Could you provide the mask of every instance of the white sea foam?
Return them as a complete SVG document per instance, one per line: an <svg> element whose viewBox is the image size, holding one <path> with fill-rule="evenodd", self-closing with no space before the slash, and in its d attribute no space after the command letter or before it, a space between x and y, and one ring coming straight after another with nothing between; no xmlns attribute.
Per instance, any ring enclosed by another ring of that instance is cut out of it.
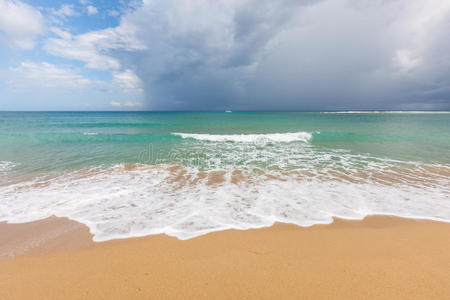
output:
<svg viewBox="0 0 450 300"><path fill-rule="evenodd" d="M8 161L0 161L0 173L5 172L7 172L14 168L16 165L15 163Z"/></svg>
<svg viewBox="0 0 450 300"><path fill-rule="evenodd" d="M180 136L185 139L190 138L198 140L222 142L226 141L237 142L249 143L282 142L292 142L297 141L308 142L312 137L312 133L306 132L297 132L295 133L283 133L261 134L233 134L229 135L213 134L204 134L182 133L171 133L174 135Z"/></svg>
<svg viewBox="0 0 450 300"><path fill-rule="evenodd" d="M370 214L387 214L445 221L450 221L450 170L447 166L404 170L376 168L362 172L347 170L341 172L321 170L315 172L299 170L290 172L253 170L221 170L204 172L192 167L161 165L148 166L144 165L127 166L117 165L112 167L90 169L73 172L50 179L38 178L33 180L0 187L0 221L23 222L41 219L52 215L68 217L86 224L94 235L96 241L164 233L184 240L214 231L232 228L245 229L269 226L275 222L293 223L302 226L332 222L332 216L358 220Z"/></svg>
<svg viewBox="0 0 450 300"><path fill-rule="evenodd" d="M83 135L98 135L98 133L94 132L84 132Z"/></svg>

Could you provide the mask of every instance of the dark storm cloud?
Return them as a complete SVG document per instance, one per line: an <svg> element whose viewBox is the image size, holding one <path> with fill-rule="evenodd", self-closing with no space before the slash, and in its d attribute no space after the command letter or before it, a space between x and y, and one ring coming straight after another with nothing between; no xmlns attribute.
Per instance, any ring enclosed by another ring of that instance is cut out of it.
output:
<svg viewBox="0 0 450 300"><path fill-rule="evenodd" d="M109 44L94 48L100 61L90 65L107 65L103 60L118 68L133 70L141 80L149 109L179 110L244 109L295 109L304 110L349 109L450 109L450 37L448 31L450 19L450 5L449 1L431 0L358 1L348 0L299 1L241 0L237 1L181 0L154 1L146 0L138 9L122 17L120 25L111 32L103 32ZM115 40L120 41L121 51L113 53Z"/></svg>
<svg viewBox="0 0 450 300"><path fill-rule="evenodd" d="M247 86L254 75L260 61L267 55L266 48L276 35L289 25L302 9L316 2L310 1L282 1L276 2L266 1L232 1L222 2L202 1L201 7L191 6L192 2L184 1L164 4L149 2L133 15L133 22L141 28L151 28L141 33L140 38L148 44L149 50L139 56L136 60L140 66L135 70L145 84L145 92L152 109L224 109L238 105L244 107L248 97L252 96L247 91ZM149 16L157 16L152 25L148 26Z"/></svg>

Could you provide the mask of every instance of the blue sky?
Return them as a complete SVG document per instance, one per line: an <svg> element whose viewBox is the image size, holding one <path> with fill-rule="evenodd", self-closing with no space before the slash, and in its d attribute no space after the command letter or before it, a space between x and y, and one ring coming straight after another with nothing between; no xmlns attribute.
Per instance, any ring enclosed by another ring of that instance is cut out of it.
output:
<svg viewBox="0 0 450 300"><path fill-rule="evenodd" d="M227 109L324 110L407 109L418 110L450 109L450 2L438 0L423 1L419 0L367 1L341 0L216 0L135 0L131 1L89 0L72 1L24 0L0 0L0 110L218 110Z"/></svg>
<svg viewBox="0 0 450 300"><path fill-rule="evenodd" d="M68 56L64 54L55 54L46 46L51 39L60 39L61 35L68 34L75 36L80 34L99 31L119 26L121 16L135 9L141 3L126 1L50 1L46 0L30 1L6 1L0 0L0 14L8 14L18 21L11 20L8 16L4 16L0 26L0 69L0 110L126 110L143 108L143 96L141 87L122 88L132 71L127 69L118 69L87 67L85 61L79 59L75 56Z"/></svg>

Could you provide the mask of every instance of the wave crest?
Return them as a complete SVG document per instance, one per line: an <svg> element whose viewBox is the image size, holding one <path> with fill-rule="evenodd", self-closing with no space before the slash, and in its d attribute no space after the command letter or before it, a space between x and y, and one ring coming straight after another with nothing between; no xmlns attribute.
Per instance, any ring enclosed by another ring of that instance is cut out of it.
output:
<svg viewBox="0 0 450 300"><path fill-rule="evenodd" d="M12 169L17 165L12 162L8 161L0 161L0 173L2 172L6 172L11 170Z"/></svg>
<svg viewBox="0 0 450 300"><path fill-rule="evenodd" d="M229 141L234 142L251 143L284 142L295 142L293 141L309 142L312 137L312 133L306 132L298 132L294 133L283 133L261 134L233 134L229 135L215 134L205 134L183 133L171 133L175 135L182 137L183 139L190 138L198 140L206 141L225 142Z"/></svg>
<svg viewBox="0 0 450 300"><path fill-rule="evenodd" d="M420 167L409 169L392 169L319 172L313 173L307 170L295 170L288 172L237 169L202 171L196 168L177 165L136 165L117 165L107 168L84 169L51 177L41 177L0 187L0 221L23 222L46 218L52 215L73 219L87 225L97 241L164 233L182 239L187 239L214 231L228 229L245 229L269 226L276 222L292 223L302 226L308 226L332 222L332 216L350 219L361 219L368 215L386 214L444 221L450 221L449 184L450 169L446 167Z"/></svg>

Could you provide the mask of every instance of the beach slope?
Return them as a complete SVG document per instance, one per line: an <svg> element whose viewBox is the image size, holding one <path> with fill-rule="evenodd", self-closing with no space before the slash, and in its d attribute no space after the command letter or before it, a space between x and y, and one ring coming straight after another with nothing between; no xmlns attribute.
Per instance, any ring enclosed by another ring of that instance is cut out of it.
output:
<svg viewBox="0 0 450 300"><path fill-rule="evenodd" d="M230 230L212 233L185 241L162 235L94 243L86 226L65 219L53 218L25 224L0 224L0 232L4 233L0 243L0 252L8 251L9 255L0 260L0 299L175 299L253 299L370 298L447 299L450 295L450 224L437 222L382 216L372 216L360 221L335 220L331 225L318 225L306 228L283 224L276 224L269 228L242 231Z"/></svg>

